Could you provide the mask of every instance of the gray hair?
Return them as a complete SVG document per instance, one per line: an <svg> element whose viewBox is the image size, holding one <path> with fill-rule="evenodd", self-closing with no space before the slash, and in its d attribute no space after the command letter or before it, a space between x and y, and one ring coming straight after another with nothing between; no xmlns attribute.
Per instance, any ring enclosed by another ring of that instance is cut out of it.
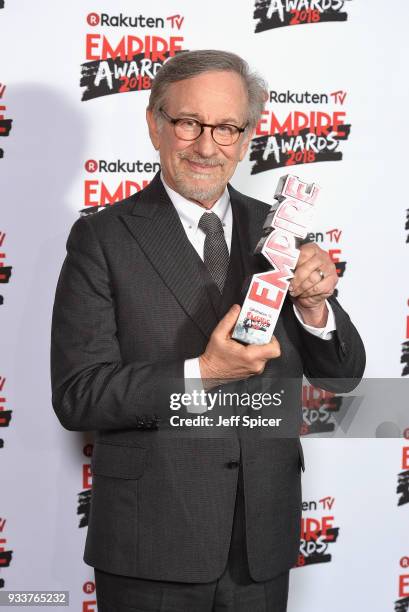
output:
<svg viewBox="0 0 409 612"><path fill-rule="evenodd" d="M267 85L263 78L251 70L246 61L234 53L217 50L198 50L194 51L182 51L167 61L159 70L153 81L149 100L148 109L153 112L156 118L160 118L159 109L165 104L168 87L171 83L191 78L210 71L228 71L236 73L242 78L248 97L248 128L252 129L256 126L268 98Z"/></svg>

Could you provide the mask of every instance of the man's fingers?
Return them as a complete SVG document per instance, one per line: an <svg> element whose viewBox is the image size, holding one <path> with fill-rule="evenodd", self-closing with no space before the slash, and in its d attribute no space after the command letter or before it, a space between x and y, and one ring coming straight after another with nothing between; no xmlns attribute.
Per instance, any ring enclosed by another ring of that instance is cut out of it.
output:
<svg viewBox="0 0 409 612"><path fill-rule="evenodd" d="M295 270L294 275L296 281L303 280L309 276L313 271L318 269L322 269L327 266L328 261L323 261L322 258L317 255L312 257L305 261L301 264L298 263Z"/></svg>
<svg viewBox="0 0 409 612"><path fill-rule="evenodd" d="M304 267L295 273L294 277L291 281L290 286L290 296L295 297L317 285L319 285L320 289L333 285L337 277L334 264L320 263L319 261L315 261L309 265ZM322 271L324 275L322 279L318 270Z"/></svg>
<svg viewBox="0 0 409 612"><path fill-rule="evenodd" d="M280 356L281 354L281 349L280 344L275 336L273 336L270 342L266 345L264 345L268 348L270 356L266 358L276 358Z"/></svg>
<svg viewBox="0 0 409 612"><path fill-rule="evenodd" d="M333 283L332 280L329 280L329 277L322 279L321 278L318 272L313 272L311 275L295 288L290 289L290 293L291 297L298 297L302 295L307 292L309 292L313 295L319 294L325 292L325 288L329 288L330 284L332 287Z"/></svg>
<svg viewBox="0 0 409 612"><path fill-rule="evenodd" d="M318 254L321 250L315 243L306 243L300 247L300 254L298 260L298 265L302 265L311 258Z"/></svg>
<svg viewBox="0 0 409 612"><path fill-rule="evenodd" d="M268 344L260 345L247 345L246 349L248 356L251 360L266 360L279 357L281 354L281 350L280 345L278 341L274 335Z"/></svg>
<svg viewBox="0 0 409 612"><path fill-rule="evenodd" d="M238 304L234 304L229 310L226 314L217 325L216 330L225 337L229 337L238 318L241 309Z"/></svg>

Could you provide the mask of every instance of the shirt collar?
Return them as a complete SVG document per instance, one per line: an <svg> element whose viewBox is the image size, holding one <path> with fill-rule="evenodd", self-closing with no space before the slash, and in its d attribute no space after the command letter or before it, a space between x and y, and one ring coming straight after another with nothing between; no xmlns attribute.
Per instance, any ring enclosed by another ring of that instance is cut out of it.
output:
<svg viewBox="0 0 409 612"><path fill-rule="evenodd" d="M200 219L206 210L193 202L187 199L169 187L164 179L162 172L161 171L160 177L165 189L175 208L183 224L197 231ZM230 199L227 186L221 196L209 211L218 215L223 224L225 222L230 203Z"/></svg>

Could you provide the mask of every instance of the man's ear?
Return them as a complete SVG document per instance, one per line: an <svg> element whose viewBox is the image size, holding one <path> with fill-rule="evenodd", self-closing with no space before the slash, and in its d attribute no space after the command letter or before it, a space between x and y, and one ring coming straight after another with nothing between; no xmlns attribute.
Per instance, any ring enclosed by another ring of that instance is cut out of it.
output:
<svg viewBox="0 0 409 612"><path fill-rule="evenodd" d="M239 161L242 161L247 151L250 142L255 132L255 128L250 129L252 130L247 131L244 135L244 137L239 150Z"/></svg>
<svg viewBox="0 0 409 612"><path fill-rule="evenodd" d="M159 150L159 132L157 122L152 111L146 108L146 118L148 126L150 138L155 150Z"/></svg>

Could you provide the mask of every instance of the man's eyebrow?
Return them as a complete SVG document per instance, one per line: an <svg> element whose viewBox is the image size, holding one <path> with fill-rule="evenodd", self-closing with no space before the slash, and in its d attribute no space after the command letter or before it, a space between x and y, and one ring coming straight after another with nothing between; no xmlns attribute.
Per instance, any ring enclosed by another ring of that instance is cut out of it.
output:
<svg viewBox="0 0 409 612"><path fill-rule="evenodd" d="M201 121L201 115L197 113L188 111L189 110L182 110L177 113L177 114L179 118L190 117L197 119L199 121ZM226 117L216 123L219 124L230 124L239 125L240 123L237 117Z"/></svg>

